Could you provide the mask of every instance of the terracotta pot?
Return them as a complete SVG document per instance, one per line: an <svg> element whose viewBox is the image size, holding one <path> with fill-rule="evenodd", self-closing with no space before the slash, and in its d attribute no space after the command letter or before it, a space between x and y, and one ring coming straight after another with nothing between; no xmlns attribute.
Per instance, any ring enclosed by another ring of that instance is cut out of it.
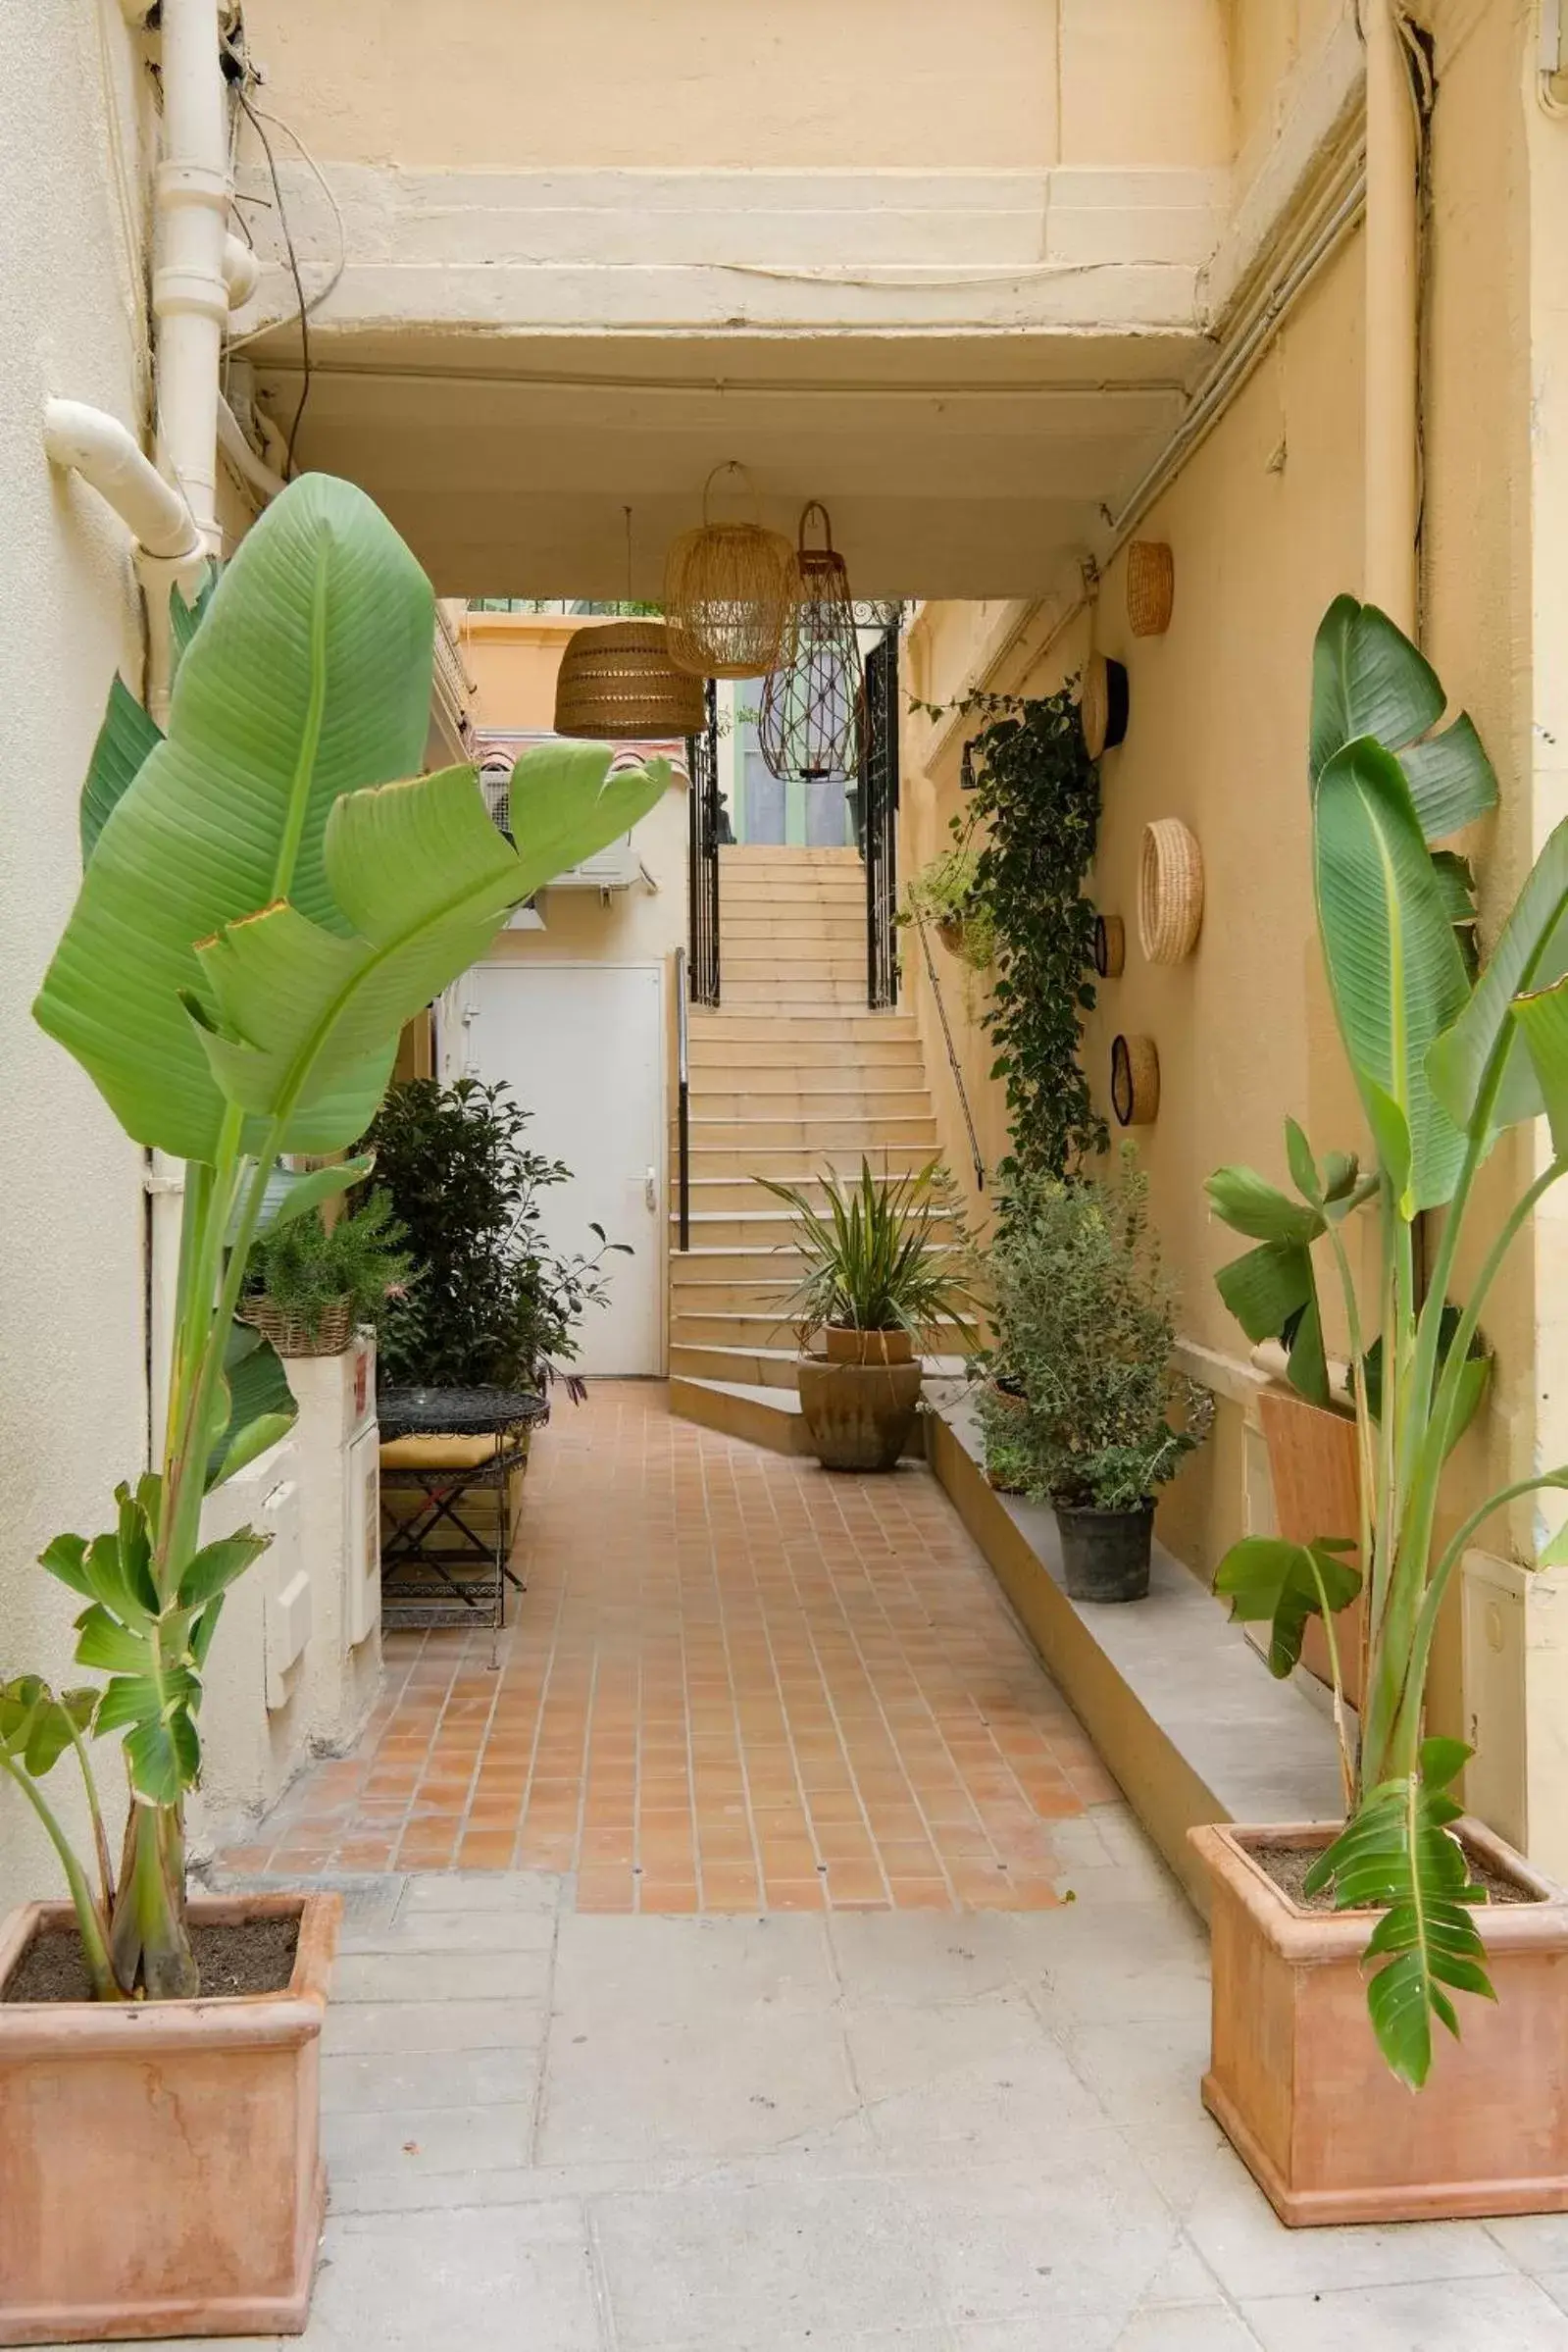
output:
<svg viewBox="0 0 1568 2352"><path fill-rule="evenodd" d="M1276 1530L1290 1540L1306 1543L1320 1537L1355 1537L1359 1522L1359 1474L1356 1428L1352 1416L1316 1406L1289 1390L1269 1388L1258 1396L1259 1416L1268 1452ZM1353 1707L1360 1696L1360 1650L1364 1604L1360 1599L1336 1615L1336 1634L1346 1698ZM1332 1682L1323 1619L1313 1614L1306 1625L1301 1662L1321 1683Z"/></svg>
<svg viewBox="0 0 1568 2352"><path fill-rule="evenodd" d="M876 1331L828 1324L824 1332L826 1355L830 1362L860 1364L907 1364L913 1360L914 1351L911 1333L902 1329Z"/></svg>
<svg viewBox="0 0 1568 2352"><path fill-rule="evenodd" d="M797 1375L802 1413L813 1448L824 1468L855 1471L889 1471L896 1466L913 1429L922 1383L922 1367L918 1362L867 1363L835 1362L809 1355L800 1361Z"/></svg>
<svg viewBox="0 0 1568 2352"><path fill-rule="evenodd" d="M197 1925L299 1914L300 1937L290 1986L279 1995L144 2004L0 2004L0 2345L177 2336L299 2334L306 2323L327 2188L319 2152L319 2048L341 1908L338 1896L195 1898L189 1914ZM32 1904L13 1913L0 1931L0 1987L40 1929L73 1923L69 1906Z"/></svg>
<svg viewBox="0 0 1568 2352"><path fill-rule="evenodd" d="M1294 2226L1568 2211L1568 1899L1484 1825L1468 1818L1455 1825L1472 1853L1543 1899L1483 1909L1479 1917L1497 2002L1458 1995L1460 2041L1435 2025L1435 2059L1427 2087L1415 2095L1388 2071L1369 2022L1361 1959L1375 1914L1307 1912L1274 1883L1248 1850L1262 1843L1321 1849L1337 1832L1325 1825L1197 1827L1188 1834L1211 1877L1212 2054L1201 2096L1284 2222Z"/></svg>

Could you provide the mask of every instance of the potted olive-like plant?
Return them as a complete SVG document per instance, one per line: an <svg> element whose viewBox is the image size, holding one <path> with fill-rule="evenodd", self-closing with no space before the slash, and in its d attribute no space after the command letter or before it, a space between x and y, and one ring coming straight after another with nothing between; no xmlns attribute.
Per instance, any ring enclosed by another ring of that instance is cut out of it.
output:
<svg viewBox="0 0 1568 2352"><path fill-rule="evenodd" d="M327 1224L319 1208L260 1234L253 1246L237 1314L261 1332L282 1358L334 1355L346 1348L359 1325L380 1323L391 1302L406 1299L414 1260L400 1245L405 1236L385 1193L378 1191L358 1209Z"/></svg>
<svg viewBox="0 0 1568 2352"><path fill-rule="evenodd" d="M825 1203L820 1209L801 1187L756 1179L794 1211L793 1245L804 1268L787 1304L799 1331L802 1353L797 1374L802 1414L817 1457L828 1469L891 1470L908 1445L920 1402L923 1373L915 1352L945 1334L967 1349L975 1338L966 1314L975 1303L951 1183L936 1159L913 1173L878 1175L864 1156L859 1177L847 1184L831 1168L820 1179ZM825 1353L811 1354L808 1341L820 1331Z"/></svg>
<svg viewBox="0 0 1568 2352"><path fill-rule="evenodd" d="M1052 1505L1059 1529L1067 1593L1078 1601L1126 1603L1148 1591L1155 1494L1208 1432L1212 1399L1171 1368L1176 1297L1148 1220L1147 1180L1127 1149L1115 1183L1015 1172L987 1258L996 1340L977 1407L993 1482Z"/></svg>
<svg viewBox="0 0 1568 2352"><path fill-rule="evenodd" d="M305 2321L324 2199L318 2122L319 2046L338 1908L328 1894L189 1898L184 1866L184 1801L201 1777L203 1675L228 1590L266 1546L247 1528L203 1541L203 1500L288 1431L294 1404L274 1350L234 1318L253 1243L368 1176L364 1156L290 1176L284 1158L336 1154L363 1134L381 1099L401 1026L487 947L512 905L626 830L661 797L664 764L610 773L609 747L559 742L524 755L513 779L513 845L490 821L472 767L422 776L435 618L430 582L373 502L347 483L310 475L283 490L244 540L187 639L164 737L117 688L82 801L85 878L34 1011L84 1067L132 1140L184 1161L182 1224L164 1425L152 1470L129 1465L99 1533L58 1535L41 1564L76 1600L76 1662L93 1679L57 1696L35 1675L13 1675L0 1690L0 1773L29 1803L61 1859L70 1904L25 1904L0 1928L0 2341L30 2343L179 2334L298 2332ZM93 1829L88 1856L76 1854L49 1782L61 1762L83 1778ZM92 1746L108 1738L120 1751L128 1803L118 1863Z"/></svg>
<svg viewBox="0 0 1568 2352"><path fill-rule="evenodd" d="M1480 973L1465 946L1474 918L1461 861L1430 846L1493 807L1496 781L1468 716L1436 733L1446 697L1430 665L1384 614L1345 595L1330 606L1315 643L1309 771L1318 929L1332 998L1374 1146L1368 1165L1343 1152L1320 1160L1294 1121L1286 1126L1291 1195L1242 1167L1220 1171L1210 1197L1257 1245L1226 1289L1253 1331L1317 1308L1307 1259L1318 1245L1337 1273L1352 1374L1358 1469L1353 1524L1322 1523L1309 1541L1251 1536L1232 1548L1216 1576L1237 1616L1265 1625L1274 1671L1291 1672L1309 1620L1322 1619L1328 1639L1348 1820L1343 1824L1230 1824L1191 1832L1211 1877L1214 1942L1213 2052L1203 2096L1286 2221L1304 2224L1568 2209L1568 2055L1561 2011L1568 1967L1568 1902L1502 1840L1464 1815L1453 1791L1470 1751L1457 1738L1429 1736L1426 1697L1440 1616L1466 1549L1492 1513L1533 1489L1568 1486L1568 1467L1543 1468L1466 1507L1443 1499L1444 1468L1488 1383L1480 1317L1509 1248L1568 1162L1568 822L1551 834ZM1551 1142L1505 1212L1477 1211L1477 1176L1506 1130L1545 1115ZM1350 1719L1336 1618L1358 1601L1359 1721ZM1347 1221L1375 1216L1379 1272L1362 1297ZM1445 1211L1418 1282L1417 1223L1433 1209ZM1455 2037L1434 2069L1433 2020Z"/></svg>

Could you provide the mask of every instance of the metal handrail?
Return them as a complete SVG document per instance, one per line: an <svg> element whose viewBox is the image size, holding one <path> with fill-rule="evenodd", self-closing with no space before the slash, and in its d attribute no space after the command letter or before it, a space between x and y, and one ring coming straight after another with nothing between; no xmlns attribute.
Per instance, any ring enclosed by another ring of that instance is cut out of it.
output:
<svg viewBox="0 0 1568 2352"><path fill-rule="evenodd" d="M936 963L932 953L924 915L917 911L914 918L920 935L927 969L944 1040L949 1066L956 1086L969 1139L973 1167L978 1191L985 1192L985 1166L946 1013Z"/></svg>
<svg viewBox="0 0 1568 2352"><path fill-rule="evenodd" d="M689 1029L687 948L681 944L676 950L677 1010L678 1016L678 1181L679 1250L683 1253L689 1250Z"/></svg>

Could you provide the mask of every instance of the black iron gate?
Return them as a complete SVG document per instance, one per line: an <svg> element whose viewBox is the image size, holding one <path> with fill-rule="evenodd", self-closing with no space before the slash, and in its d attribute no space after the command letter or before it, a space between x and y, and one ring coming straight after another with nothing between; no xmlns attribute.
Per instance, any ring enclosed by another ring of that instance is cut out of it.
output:
<svg viewBox="0 0 1568 2352"><path fill-rule="evenodd" d="M866 879L868 1005L873 1009L888 1008L896 1004L898 976L894 918L896 911L896 835L899 789L899 630L895 621L869 653L865 663L865 724L862 735L859 818Z"/></svg>
<svg viewBox="0 0 1568 2352"><path fill-rule="evenodd" d="M705 689L706 722L705 732L686 741L689 779L688 915L689 990L691 1002L715 1007L720 1001L720 846L727 831L719 782L717 703L715 683L710 680Z"/></svg>

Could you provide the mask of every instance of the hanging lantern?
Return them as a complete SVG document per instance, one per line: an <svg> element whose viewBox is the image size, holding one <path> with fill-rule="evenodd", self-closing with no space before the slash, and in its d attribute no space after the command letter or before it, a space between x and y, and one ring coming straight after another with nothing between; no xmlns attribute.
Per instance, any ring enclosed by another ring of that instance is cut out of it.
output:
<svg viewBox="0 0 1568 2352"><path fill-rule="evenodd" d="M701 682L678 669L671 660L667 628L662 622L638 621L582 628L566 643L557 677L554 724L558 735L594 740L676 740L702 734L706 722Z"/></svg>
<svg viewBox="0 0 1568 2352"><path fill-rule="evenodd" d="M793 598L778 667L766 679L758 729L759 744L765 764L775 778L853 776L858 771L864 703L863 673L846 566L833 545L828 510L814 500L803 510L795 558ZM826 544L808 548L806 535L816 517Z"/></svg>
<svg viewBox="0 0 1568 2352"><path fill-rule="evenodd" d="M709 520L709 495L716 475L733 471L751 488L746 469L732 461L714 469L703 488L703 524L674 540L666 560L663 600L669 628L670 656L680 670L699 679L752 679L770 674L779 658L792 586L792 558L786 539L755 521L714 523Z"/></svg>

